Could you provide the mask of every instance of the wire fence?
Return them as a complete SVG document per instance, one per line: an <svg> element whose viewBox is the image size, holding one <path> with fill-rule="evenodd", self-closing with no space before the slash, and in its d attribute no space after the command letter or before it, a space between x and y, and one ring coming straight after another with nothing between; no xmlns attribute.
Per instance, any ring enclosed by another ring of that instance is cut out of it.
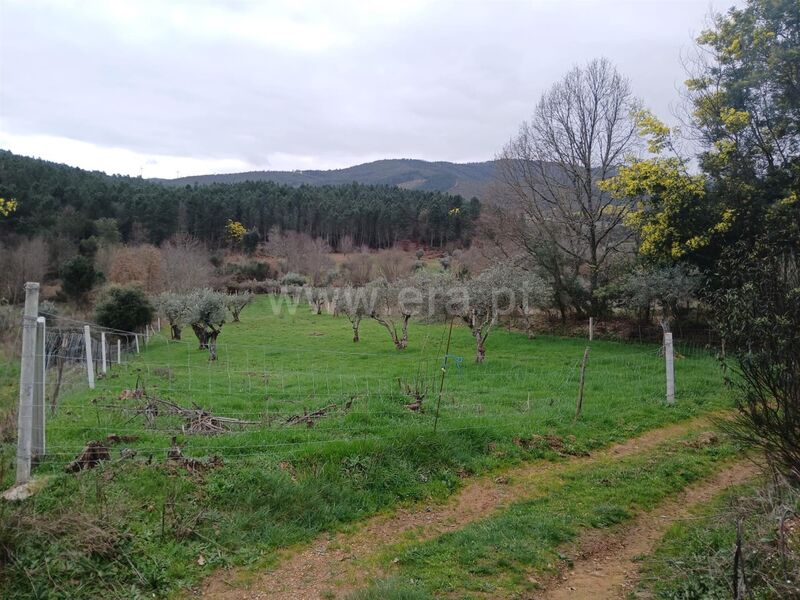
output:
<svg viewBox="0 0 800 600"><path fill-rule="evenodd" d="M485 364L475 364L463 344L447 355L438 328L432 325L416 351L387 353L324 347L289 347L279 344L218 343L218 360L210 362L195 340L172 340L157 327L144 333L112 330L87 321L46 314L48 321L43 349L45 367L42 385L47 402L46 451L39 459L39 469L61 469L94 441L126 459L136 455L165 459L177 450L199 457L214 455L230 459L262 456L271 460L350 444L379 445L391 439L429 438L436 419L440 436L463 435L483 439L504 436L515 439L529 438L574 422L583 347L589 343L581 340L540 340L521 351L498 348ZM582 420L611 422L631 413L646 415L665 403L664 349L657 344L592 342ZM722 376L716 378L706 343L677 343L679 398L704 401L718 394ZM95 389L89 388L89 365L95 376Z"/></svg>

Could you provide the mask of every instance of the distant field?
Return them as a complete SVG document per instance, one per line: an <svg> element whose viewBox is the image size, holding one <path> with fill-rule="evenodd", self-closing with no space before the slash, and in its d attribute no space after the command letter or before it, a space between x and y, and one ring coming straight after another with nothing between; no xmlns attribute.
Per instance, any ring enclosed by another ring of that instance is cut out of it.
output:
<svg viewBox="0 0 800 600"><path fill-rule="evenodd" d="M313 314L302 304L294 314L273 314L271 298L261 297L242 313L242 323L226 323L219 339L219 361L210 364L188 328L181 343L171 343L158 335L125 365L117 366L91 392L81 382L72 386L47 424L48 456L34 471L55 476L35 500L5 514L0 540L15 551L16 560L2 570L12 597L34 596L33 589L49 589L50 597L159 595L189 584L214 568L231 564L260 564L274 557L274 551L403 502L446 497L459 487L464 476L534 458L581 453L671 422L729 405L714 358L700 350L684 349L676 362L677 404L670 408L664 404L664 369L658 346L595 341L591 344L582 417L573 425L581 358L587 341L544 336L530 341L524 334L497 329L488 339L486 364L473 363L473 341L465 327L454 327L437 432L433 431L446 325L411 323L409 349L395 351L385 330L369 319L362 323L361 342L353 344L347 319ZM180 419L160 413L149 428L144 415L135 411L145 400L119 397L124 390L135 390L138 380L148 394L188 407L193 402L215 415L244 419L257 424L218 435L183 434ZM111 447L113 461L79 475L64 474L64 467L90 440L104 441L109 434L137 437ZM221 456L223 465L198 474L170 466L165 460L173 435L187 457ZM417 381L428 383L421 413L404 407L414 400L400 389ZM323 409L327 412L310 427L305 421L289 425L288 418ZM121 448L137 449L135 460L118 460ZM94 548L98 536L105 541L102 550ZM35 513L35 527L25 520ZM535 435L559 436L548 441Z"/></svg>
<svg viewBox="0 0 800 600"><path fill-rule="evenodd" d="M141 436L137 442L126 445L159 455L169 447L171 435L181 434L181 419L159 415L153 427L145 427L145 417L131 412L141 401L118 399L121 392L142 385L148 393L187 407L193 402L213 414L260 422L222 435L180 435L187 455L218 453L224 457L264 454L280 457L295 452L311 452L320 445L381 440L408 433L421 434L432 431L443 360L446 325L411 324L409 349L395 351L385 330L370 320L363 321L361 342L353 344L347 319L311 314L307 306L299 305L295 315L273 313L271 301L262 298L244 311L241 323L226 323L219 339L219 361L210 363L188 327L181 342L169 342L162 336L151 338L149 346L123 366L114 366L93 392L84 387L66 396L48 427L50 458L39 470L58 469L88 441L105 438L108 433ZM573 434L580 446L592 447L630 436L662 423L721 405L720 378L713 358L696 351L677 361L679 401L675 408L664 406L663 360L656 346L593 341L588 365L583 416L573 427L580 361L586 341L578 339L543 337L534 340L499 329L490 335L486 364L473 363L473 342L466 327L454 328L437 430L456 434L469 431L497 439L541 433ZM305 423L286 425L287 418L327 408L326 414L310 427ZM426 391L421 414L404 407L414 401L407 389Z"/></svg>

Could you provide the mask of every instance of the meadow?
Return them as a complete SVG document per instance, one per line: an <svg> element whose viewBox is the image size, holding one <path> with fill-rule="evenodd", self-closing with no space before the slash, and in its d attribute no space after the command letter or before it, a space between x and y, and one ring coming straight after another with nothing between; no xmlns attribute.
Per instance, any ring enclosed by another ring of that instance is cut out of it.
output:
<svg viewBox="0 0 800 600"><path fill-rule="evenodd" d="M61 398L47 425L48 454L33 472L48 483L32 500L15 507L4 504L0 540L13 556L3 569L6 593L18 597L134 597L140 594L164 594L192 583L215 568L232 564L263 565L274 559L276 551L402 503L445 499L467 477L527 460L579 455L659 426L726 407L730 404L715 358L701 348L682 348L676 361L677 403L668 407L664 400L664 368L659 346L596 340L591 342L582 415L575 420L580 361L588 341L574 338L536 337L498 328L488 338L486 363L474 364L474 342L466 328L454 325L437 421L436 410L449 325L411 322L409 349L396 351L382 326L365 319L359 343L354 343L347 319L313 314L307 305L274 311L275 297L260 297L242 313L241 323L226 323L219 338L218 361L209 362L188 328L180 342L168 342L165 329L99 380L92 391L78 378ZM185 419L161 411L149 421L143 407L152 396L182 407L200 406L210 414L249 421L214 436L184 432ZM112 460L75 475L63 471L89 440L106 441L111 433L124 439L110 447ZM174 437L184 457L221 459L208 468L188 469L166 459ZM422 391L421 411L412 409Z"/></svg>

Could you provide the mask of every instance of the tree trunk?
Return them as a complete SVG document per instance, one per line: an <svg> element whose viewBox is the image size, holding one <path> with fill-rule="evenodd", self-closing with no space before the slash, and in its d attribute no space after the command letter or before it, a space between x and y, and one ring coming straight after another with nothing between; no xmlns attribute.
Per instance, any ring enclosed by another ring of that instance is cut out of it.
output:
<svg viewBox="0 0 800 600"><path fill-rule="evenodd" d="M240 310L233 310L232 309L231 314L232 312L233 322L240 322L239 316L240 312Z"/></svg>
<svg viewBox="0 0 800 600"><path fill-rule="evenodd" d="M212 328L211 333L207 335L207 346L209 350L209 361L217 361L216 345L216 341L219 334L219 330Z"/></svg>
<svg viewBox="0 0 800 600"><path fill-rule="evenodd" d="M397 335L396 327L393 321L385 319L375 315L371 317L385 328L389 334L396 349L401 350L406 348L407 344L407 333L405 339L401 338ZM404 330L405 328L405 322L404 324Z"/></svg>
<svg viewBox="0 0 800 600"><path fill-rule="evenodd" d="M172 339L177 341L181 340L181 329L179 325L177 324L172 324L170 325L171 331L171 335Z"/></svg>
<svg viewBox="0 0 800 600"><path fill-rule="evenodd" d="M351 321L352 325L353 333L353 342L359 342L359 329L361 317L357 317L355 320Z"/></svg>
<svg viewBox="0 0 800 600"><path fill-rule="evenodd" d="M400 349L404 349L407 348L408 342L408 325L411 315L403 315L402 318L403 319L402 324L402 335L400 341L401 345Z"/></svg>
<svg viewBox="0 0 800 600"><path fill-rule="evenodd" d="M208 345L208 335L205 329L202 325L192 324L191 326L198 340L199 344L199 350L207 349Z"/></svg>
<svg viewBox="0 0 800 600"><path fill-rule="evenodd" d="M474 332L476 343L476 356L475 363L483 363L485 359L486 352L484 343L485 339L481 334L480 329L476 329Z"/></svg>

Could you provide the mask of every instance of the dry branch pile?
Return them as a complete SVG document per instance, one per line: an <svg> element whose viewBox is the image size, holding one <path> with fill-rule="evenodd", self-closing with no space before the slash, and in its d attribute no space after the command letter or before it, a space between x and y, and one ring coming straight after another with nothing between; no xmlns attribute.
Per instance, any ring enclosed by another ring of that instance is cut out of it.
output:
<svg viewBox="0 0 800 600"><path fill-rule="evenodd" d="M228 432L235 426L260 425L260 421L251 421L228 417L214 415L193 402L191 407L183 407L171 401L147 393L138 383L135 390L124 390L119 394L118 399L124 401L133 399L143 401L135 406L117 405L104 405L109 408L114 408L132 412L136 415L143 415L147 426L153 428L156 424L157 416L177 416L185 420L181 427L181 432L189 434L215 434Z"/></svg>
<svg viewBox="0 0 800 600"><path fill-rule="evenodd" d="M305 411L301 414L293 415L287 418L284 422L285 425L292 425L304 423L309 427L313 427L315 422L339 408L337 404L333 403L309 413ZM354 398L350 398L342 407L342 412L346 412L350 410L353 404Z"/></svg>
<svg viewBox="0 0 800 600"><path fill-rule="evenodd" d="M96 466L101 462L106 460L110 460L110 455L107 447L102 442L96 441L90 441L76 458L66 466L65 470L69 473L76 473L82 470L92 468Z"/></svg>

